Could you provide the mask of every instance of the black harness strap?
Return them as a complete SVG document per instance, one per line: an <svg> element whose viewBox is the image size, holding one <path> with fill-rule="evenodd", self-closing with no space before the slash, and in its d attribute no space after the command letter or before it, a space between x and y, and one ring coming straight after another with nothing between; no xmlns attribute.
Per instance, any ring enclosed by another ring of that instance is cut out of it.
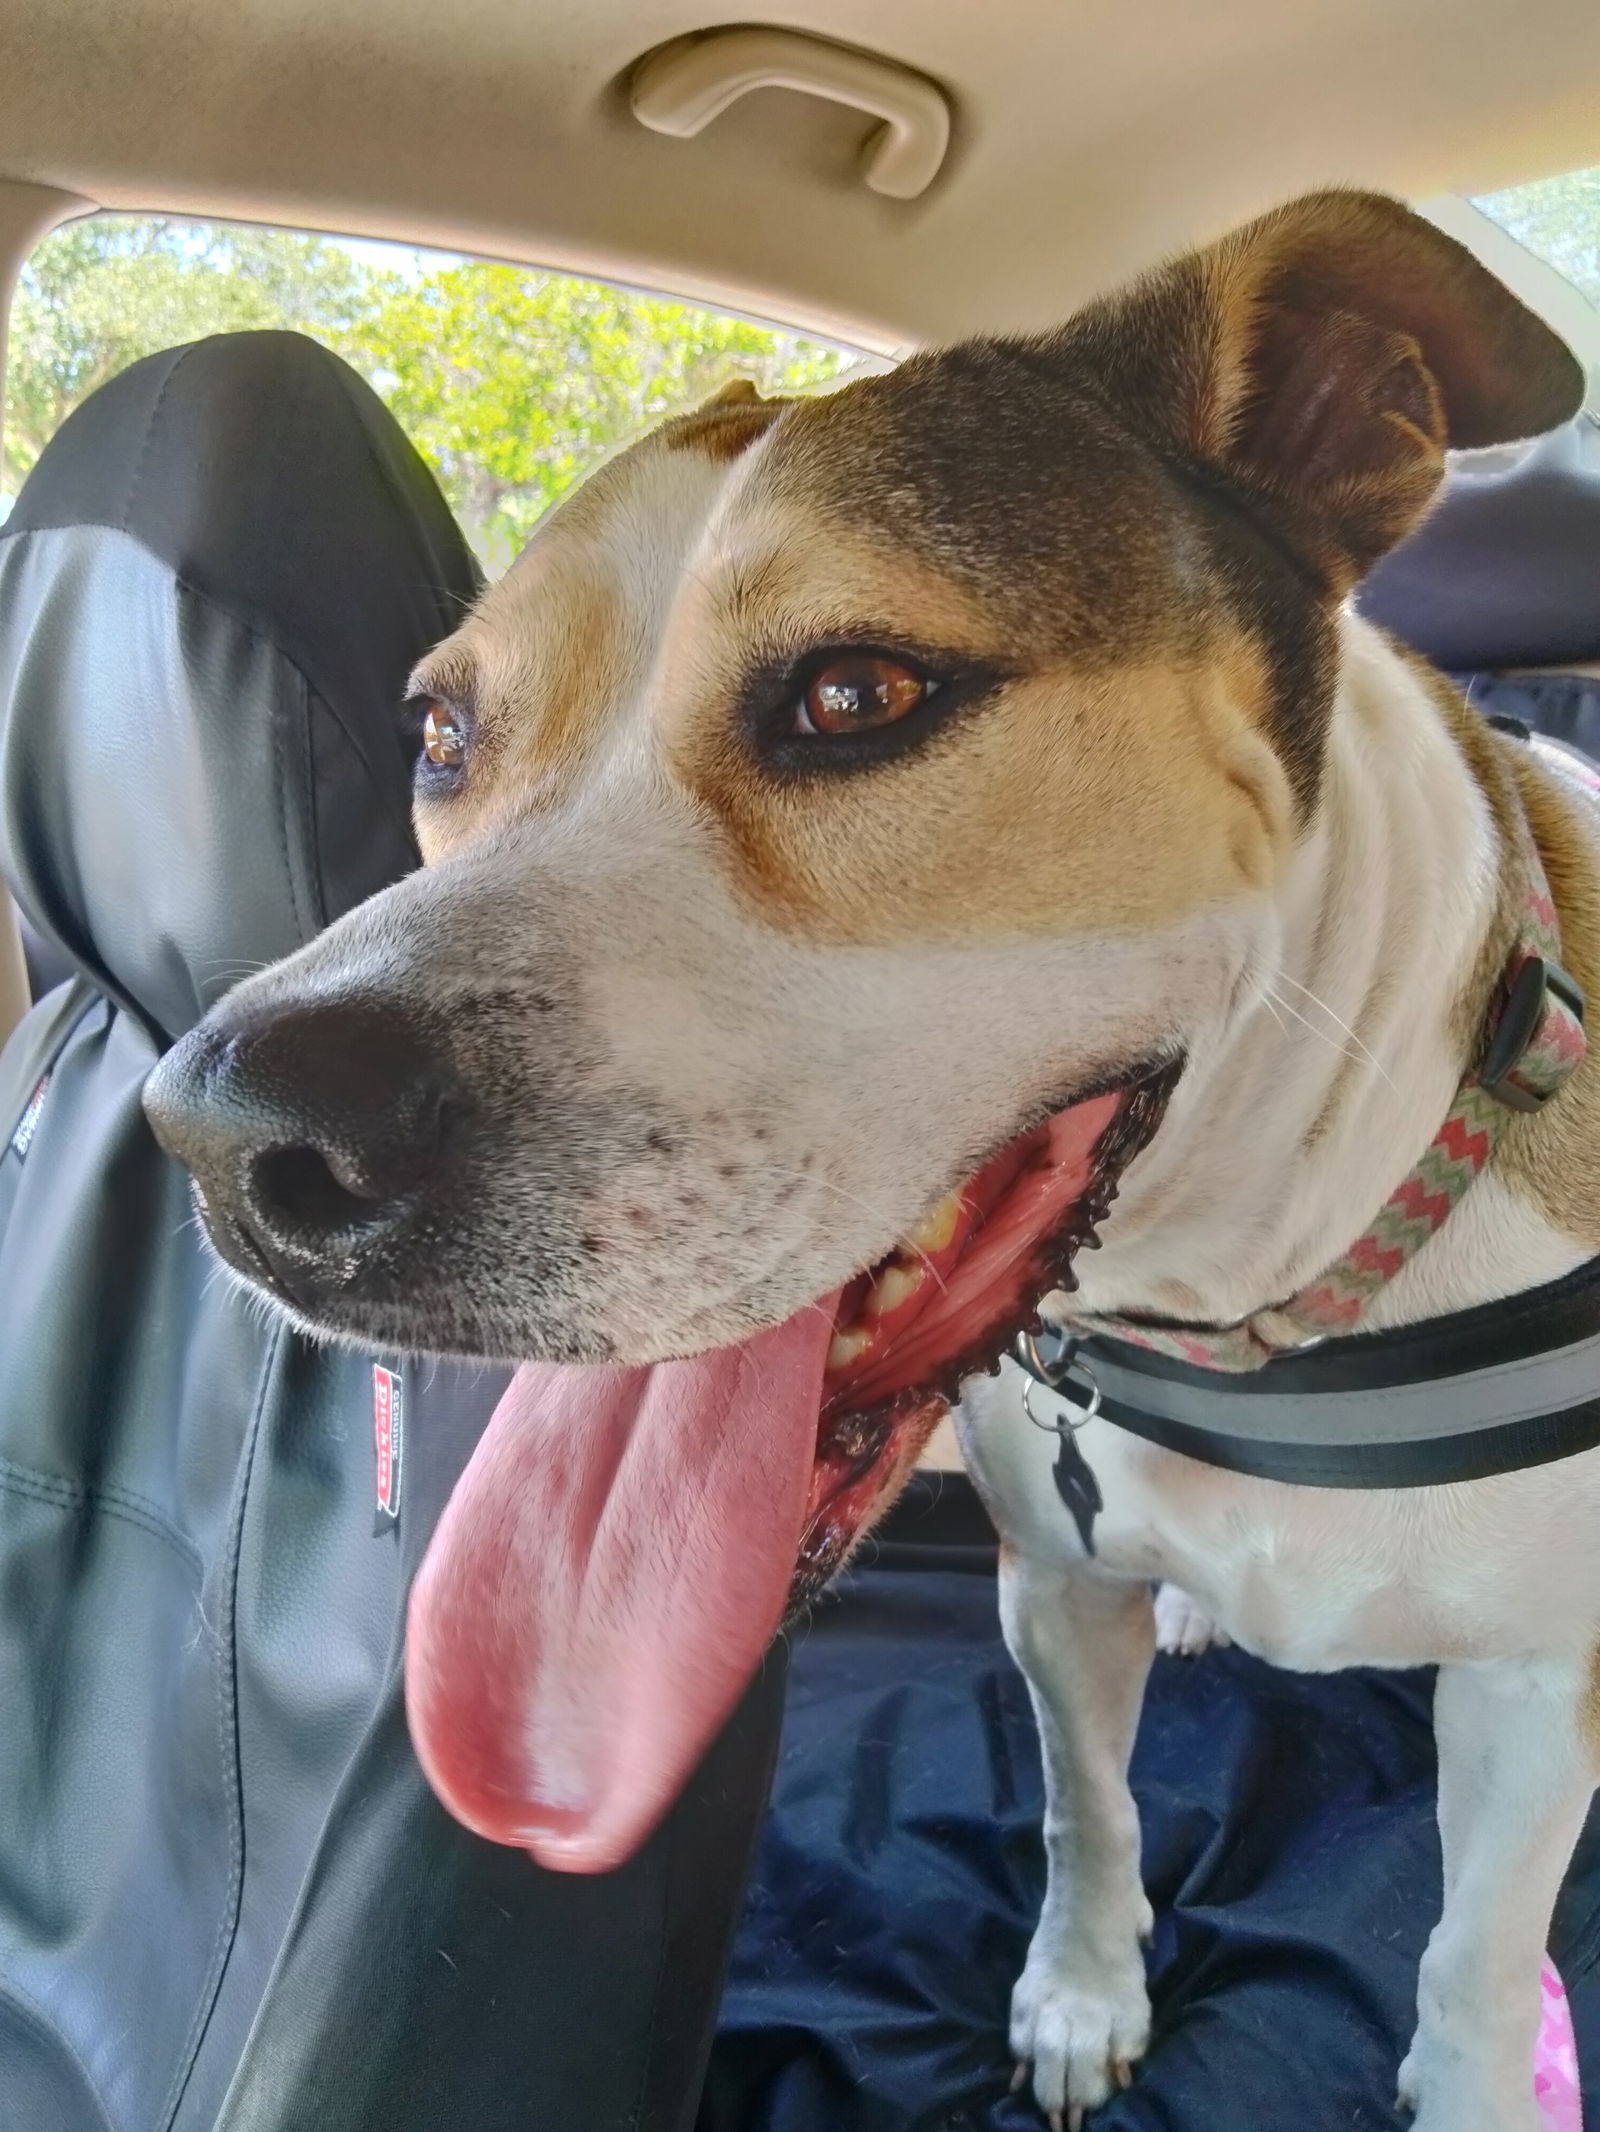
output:
<svg viewBox="0 0 1600 2132"><path fill-rule="evenodd" d="M1407 1443L1311 1445L1253 1440L1142 1413L1109 1399L1102 1402L1101 1417L1137 1436L1224 1470L1297 1485L1344 1489L1397 1489L1438 1486L1483 1479L1564 1459L1600 1445L1600 1398L1582 1407L1465 1435Z"/></svg>
<svg viewBox="0 0 1600 2132"><path fill-rule="evenodd" d="M1020 1342L1016 1359L1029 1376L1067 1402L1141 1438L1222 1469L1295 1485L1351 1489L1398 1489L1467 1482L1557 1461L1600 1446L1600 1258L1559 1281L1486 1306L1388 1332L1326 1339L1274 1360L1249 1375L1216 1373L1116 1341L1048 1333Z"/></svg>

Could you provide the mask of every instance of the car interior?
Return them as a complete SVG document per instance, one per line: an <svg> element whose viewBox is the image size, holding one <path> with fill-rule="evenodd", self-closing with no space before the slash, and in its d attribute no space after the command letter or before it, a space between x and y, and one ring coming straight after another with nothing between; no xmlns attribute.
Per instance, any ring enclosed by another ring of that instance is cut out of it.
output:
<svg viewBox="0 0 1600 2132"><path fill-rule="evenodd" d="M771 1657L681 1799L639 1855L612 1875L564 1876L466 1832L434 1800L408 1741L400 1676L407 1592L436 1520L508 1376L503 1366L322 1345L222 1276L139 1103L149 1069L231 987L416 866L405 676L500 566L391 406L382 360L362 376L310 326L159 339L105 378L85 372L0 515L0 1360L0 2118L7 2132L435 2132L1028 2132L1040 2114L1013 2086L1005 2007L1040 1901L1042 1791L1032 1709L996 1619L996 1540L947 1430L841 1587ZM1417 204L1558 330L1590 374L1585 411L1538 443L1458 459L1438 510L1359 590L1361 608L1463 683L1478 710L1600 754L1600 10L1575 0L1095 9L807 5L721 23L676 6L258 0L227 10L183 0L0 0L0 385L36 358L6 326L40 247L100 216L325 234L357 261L390 246L658 294L827 351L818 385L951 338L1049 327L1107 285L1313 186L1372 186ZM1156 2042L1136 2084L1093 2116L1095 2132L1387 2132L1440 1880L1428 1676L1358 1672L1303 1678L1222 1648L1158 1661L1133 1763L1151 1902ZM1549 1949L1570 2006L1580 2120L1600 2126L1600 1818L1578 1847ZM1539 241L1527 202L1581 173L1567 248Z"/></svg>

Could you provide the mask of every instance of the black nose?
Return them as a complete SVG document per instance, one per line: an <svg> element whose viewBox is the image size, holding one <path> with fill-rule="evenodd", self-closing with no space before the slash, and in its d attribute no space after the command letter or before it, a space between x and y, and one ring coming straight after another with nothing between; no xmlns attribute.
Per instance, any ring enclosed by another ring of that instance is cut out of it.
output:
<svg viewBox="0 0 1600 2132"><path fill-rule="evenodd" d="M348 1280L364 1258L414 1220L436 1172L449 1099L449 1077L413 1024L397 1009L345 1003L288 1008L231 1026L225 1016L200 1026L166 1056L145 1086L145 1107L159 1142L194 1172L215 1240L232 1258L242 1237L246 1256L264 1257L267 1271L296 1289Z"/></svg>

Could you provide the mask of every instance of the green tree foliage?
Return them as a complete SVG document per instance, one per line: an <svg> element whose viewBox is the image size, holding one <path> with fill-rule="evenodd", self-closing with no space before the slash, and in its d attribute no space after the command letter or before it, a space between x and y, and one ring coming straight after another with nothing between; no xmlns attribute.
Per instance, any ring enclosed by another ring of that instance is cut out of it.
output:
<svg viewBox="0 0 1600 2132"><path fill-rule="evenodd" d="M758 325L673 301L555 275L480 263L451 265L386 292L367 341L378 367L349 348L438 472L457 511L492 560L521 545L540 513L605 452L666 415L698 403L736 372L751 376L765 392L808 390L838 373L841 353Z"/></svg>
<svg viewBox="0 0 1600 2132"><path fill-rule="evenodd" d="M504 567L543 510L598 458L664 415L696 403L736 372L753 377L764 391L808 390L837 375L848 359L842 351L686 304L561 276L506 266L344 244L302 233L144 218L98 217L68 225L44 240L23 272L12 310L0 489L13 495L62 419L91 391L138 357L209 333L267 327L304 330L351 362L381 393L435 470L470 539L491 568Z"/></svg>
<svg viewBox="0 0 1600 2132"><path fill-rule="evenodd" d="M66 414L99 385L142 356L210 333L287 325L301 327L334 346L355 338L372 309L373 277L344 249L317 238L279 231L104 216L68 224L44 240L23 271L11 311L4 428L4 488L14 492Z"/></svg>
<svg viewBox="0 0 1600 2132"><path fill-rule="evenodd" d="M1549 263L1594 303L1600 306L1600 171L1599 167L1479 199L1475 204L1526 248Z"/></svg>

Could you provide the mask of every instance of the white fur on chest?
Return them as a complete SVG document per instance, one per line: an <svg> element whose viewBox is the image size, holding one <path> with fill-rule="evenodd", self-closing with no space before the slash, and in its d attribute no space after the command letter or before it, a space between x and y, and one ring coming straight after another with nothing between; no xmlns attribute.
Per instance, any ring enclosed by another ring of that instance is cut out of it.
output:
<svg viewBox="0 0 1600 2132"><path fill-rule="evenodd" d="M1586 1648L1600 1612L1600 1551L1593 1543L1600 1512L1600 1451L1502 1477L1443 1488L1359 1491L1298 1488L1224 1472L1147 1443L1100 1419L1076 1437L1106 1499L1095 1529L1098 1562L1109 1574L1172 1581L1194 1595L1238 1644L1275 1663L1310 1672L1360 1665L1401 1666ZM1027 1419L1021 1371L1007 1363L999 1379L972 1387L956 1422L968 1468L1018 1550L1036 1560L1082 1561L1078 1533L1052 1482L1057 1440ZM1055 1412L1054 1401L1034 1392L1040 1416Z"/></svg>

